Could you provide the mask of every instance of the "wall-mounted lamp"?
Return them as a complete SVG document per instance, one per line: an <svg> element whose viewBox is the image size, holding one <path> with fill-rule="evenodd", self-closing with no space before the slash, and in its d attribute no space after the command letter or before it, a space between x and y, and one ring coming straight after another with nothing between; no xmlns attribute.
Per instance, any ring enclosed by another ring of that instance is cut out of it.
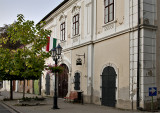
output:
<svg viewBox="0 0 160 113"><path fill-rule="evenodd" d="M84 58L84 62L85 64L85 52L84 55L81 55L77 54L75 55L79 57L80 58L77 58L76 63L76 65L82 65L82 58L81 60L80 56L83 56Z"/></svg>
<svg viewBox="0 0 160 113"><path fill-rule="evenodd" d="M76 65L82 65L82 59L80 58L79 57L76 61Z"/></svg>

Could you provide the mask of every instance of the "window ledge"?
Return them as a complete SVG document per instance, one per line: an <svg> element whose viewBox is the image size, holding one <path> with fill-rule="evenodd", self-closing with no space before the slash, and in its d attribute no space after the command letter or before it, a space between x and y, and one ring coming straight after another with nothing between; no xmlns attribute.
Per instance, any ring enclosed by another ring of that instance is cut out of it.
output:
<svg viewBox="0 0 160 113"><path fill-rule="evenodd" d="M61 40L61 44L62 43L66 42L66 40Z"/></svg>
<svg viewBox="0 0 160 113"><path fill-rule="evenodd" d="M76 38L80 36L80 34L72 36L72 38L70 39Z"/></svg>
<svg viewBox="0 0 160 113"><path fill-rule="evenodd" d="M117 22L117 20L113 20L115 21L112 21L103 25L102 27L105 27L112 24Z"/></svg>

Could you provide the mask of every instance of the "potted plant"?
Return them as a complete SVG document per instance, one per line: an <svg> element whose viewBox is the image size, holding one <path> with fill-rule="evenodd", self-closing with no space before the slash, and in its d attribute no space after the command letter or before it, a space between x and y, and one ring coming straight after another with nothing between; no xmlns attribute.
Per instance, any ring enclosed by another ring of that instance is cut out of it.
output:
<svg viewBox="0 0 160 113"><path fill-rule="evenodd" d="M47 69L49 73L62 73L63 71L63 67L61 66L52 65L48 65L47 67L46 65L46 71Z"/></svg>
<svg viewBox="0 0 160 113"><path fill-rule="evenodd" d="M33 98L26 97L19 100L18 99L18 104L25 105L34 105L45 104L46 103L45 99L47 98L41 97L37 97L37 96Z"/></svg>

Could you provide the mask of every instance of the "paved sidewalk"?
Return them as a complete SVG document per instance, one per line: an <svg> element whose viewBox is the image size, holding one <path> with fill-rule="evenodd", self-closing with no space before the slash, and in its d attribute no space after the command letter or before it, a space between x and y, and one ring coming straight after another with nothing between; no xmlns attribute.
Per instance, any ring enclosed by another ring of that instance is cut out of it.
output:
<svg viewBox="0 0 160 113"><path fill-rule="evenodd" d="M1 95L0 96L0 100L3 100L5 97L7 99L8 98L9 100L10 96L10 92L5 90L6 91L1 91L0 89ZM23 93L13 92L13 99L19 99L23 97ZM25 97L35 97L40 95L29 94L25 94Z"/></svg>
<svg viewBox="0 0 160 113"><path fill-rule="evenodd" d="M13 113L15 112L11 111L11 109L7 107L0 102L0 113Z"/></svg>
<svg viewBox="0 0 160 113"><path fill-rule="evenodd" d="M76 103L72 104L74 103L65 103L63 99L58 99L58 107L61 109L54 110L52 109L53 103L53 98L49 97L47 97L47 101L45 105L31 106L17 106L16 103L17 105L17 100L9 101L1 101L5 104L11 108L18 113L141 113L137 111L130 111L117 109L104 106L102 106L91 104L84 104L84 105ZM22 97L22 93L14 93L14 99L17 99ZM32 97L37 95L30 94L26 94L26 97ZM5 96L9 96L9 92L2 92L2 95L5 94ZM148 113L150 112L145 112ZM143 113L145 113L144 111Z"/></svg>

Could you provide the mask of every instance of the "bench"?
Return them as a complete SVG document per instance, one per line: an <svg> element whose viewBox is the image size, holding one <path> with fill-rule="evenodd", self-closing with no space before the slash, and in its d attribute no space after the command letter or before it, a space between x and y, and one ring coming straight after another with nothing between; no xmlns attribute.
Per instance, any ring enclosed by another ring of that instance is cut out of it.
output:
<svg viewBox="0 0 160 113"><path fill-rule="evenodd" d="M75 102L78 98L78 93L75 91L71 91L69 95L69 97L64 97L65 101L71 102Z"/></svg>

